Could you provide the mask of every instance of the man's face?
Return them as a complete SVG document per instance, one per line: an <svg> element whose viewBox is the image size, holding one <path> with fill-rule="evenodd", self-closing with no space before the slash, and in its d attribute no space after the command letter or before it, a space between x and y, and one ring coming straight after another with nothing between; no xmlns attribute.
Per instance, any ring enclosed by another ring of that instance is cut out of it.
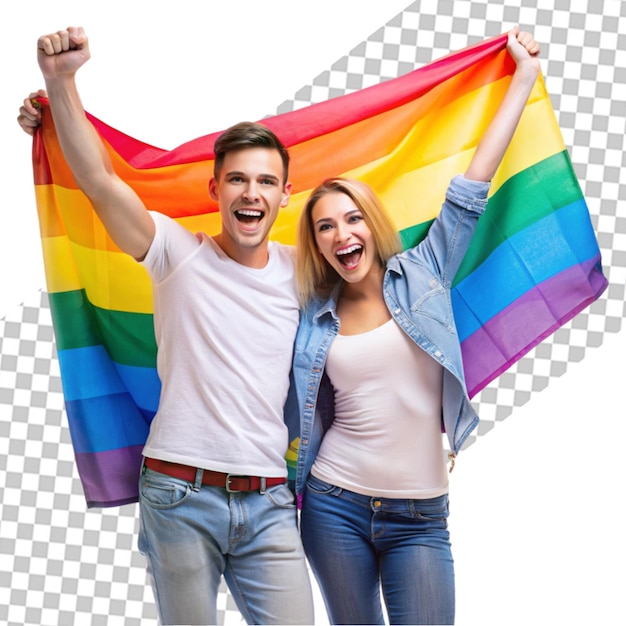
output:
<svg viewBox="0 0 626 626"><path fill-rule="evenodd" d="M254 147L227 153L224 160L218 180L211 178L209 185L210 196L218 202L222 223L222 232L218 239L219 245L233 259L248 265L251 259L255 265L262 257L267 261L267 244L269 232L275 221L280 207L288 205L292 185L283 181L283 163L278 151L266 148Z"/></svg>

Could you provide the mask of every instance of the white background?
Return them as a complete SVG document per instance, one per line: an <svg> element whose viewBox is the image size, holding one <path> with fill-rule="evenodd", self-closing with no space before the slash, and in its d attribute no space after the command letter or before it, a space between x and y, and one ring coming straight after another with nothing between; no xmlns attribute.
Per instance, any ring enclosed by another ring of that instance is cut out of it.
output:
<svg viewBox="0 0 626 626"><path fill-rule="evenodd" d="M20 102L31 91L43 86L36 63L37 36L70 25L84 25L91 40L92 60L78 75L85 108L107 123L139 139L164 149L244 119L259 119L274 112L277 106L410 4L408 0L355 0L199 2L126 1L92 2L62 0L19 3L8 0L0 9L4 43L0 63L3 85L0 115L3 166L0 217L0 318L45 285L32 184L29 138L20 131L15 121ZM457 571L457 624L601 624L623 620L625 538L623 443L626 435L623 398L626 335L605 333L603 346L588 351L582 363L570 363L566 375L557 379L461 455L451 479L451 528Z"/></svg>

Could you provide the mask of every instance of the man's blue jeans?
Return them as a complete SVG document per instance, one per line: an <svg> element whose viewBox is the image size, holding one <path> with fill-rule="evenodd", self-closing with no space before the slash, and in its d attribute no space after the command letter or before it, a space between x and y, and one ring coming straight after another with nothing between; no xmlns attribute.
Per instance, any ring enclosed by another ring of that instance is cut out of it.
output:
<svg viewBox="0 0 626 626"><path fill-rule="evenodd" d="M200 479L194 484L168 476L144 467L140 481L140 528L138 542L140 552L145 555L161 623L166 624L217 624L217 596L222 573L244 619L250 624L313 624L313 602L307 567L297 526L297 511L292 493L286 485L271 486L265 493L253 492L228 493L224 488L201 485Z"/></svg>
<svg viewBox="0 0 626 626"><path fill-rule="evenodd" d="M454 569L447 526L448 496L419 500L375 498L348 491L310 476L304 494L301 521L301 531L305 550L322 592L331 624L384 624L380 593L382 588L390 624L453 624L455 606Z"/></svg>

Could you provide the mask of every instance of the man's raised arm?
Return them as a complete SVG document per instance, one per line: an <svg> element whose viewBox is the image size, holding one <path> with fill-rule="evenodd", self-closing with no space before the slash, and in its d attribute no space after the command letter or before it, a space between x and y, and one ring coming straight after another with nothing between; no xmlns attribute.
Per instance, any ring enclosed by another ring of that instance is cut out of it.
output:
<svg viewBox="0 0 626 626"><path fill-rule="evenodd" d="M76 72L90 57L88 40L82 28L70 27L65 30L42 36L38 41L38 60L44 79L58 138L65 158L80 189L87 195L110 236L120 249L137 259L142 259L148 251L154 236L154 224L141 200L130 186L120 179L114 171L109 157L98 134L86 117L77 89L75 79Z"/></svg>

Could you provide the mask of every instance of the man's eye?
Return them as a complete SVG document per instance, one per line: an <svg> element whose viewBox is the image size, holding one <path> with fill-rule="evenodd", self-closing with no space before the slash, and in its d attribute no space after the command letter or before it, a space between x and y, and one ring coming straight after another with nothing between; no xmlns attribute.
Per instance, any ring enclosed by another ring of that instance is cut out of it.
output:
<svg viewBox="0 0 626 626"><path fill-rule="evenodd" d="M276 182L272 179L262 179L261 182L262 184L267 185L274 185L275 183Z"/></svg>

